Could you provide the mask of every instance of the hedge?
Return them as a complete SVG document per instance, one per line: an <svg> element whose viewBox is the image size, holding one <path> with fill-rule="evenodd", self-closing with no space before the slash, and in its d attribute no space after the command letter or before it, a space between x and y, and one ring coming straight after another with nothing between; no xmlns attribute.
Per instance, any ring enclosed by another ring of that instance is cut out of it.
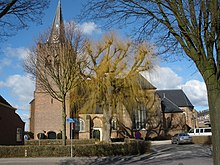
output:
<svg viewBox="0 0 220 165"><path fill-rule="evenodd" d="M194 144L201 144L208 145L212 144L211 141L211 136L192 136L192 140Z"/></svg>
<svg viewBox="0 0 220 165"><path fill-rule="evenodd" d="M131 155L142 154L150 150L150 144L149 142L141 141L143 140L137 141L136 140L128 143L123 143L95 144L84 144L73 145L73 156L102 156ZM59 145L25 145L23 146L0 146L0 157L2 158L17 157L69 157L70 155L71 146L69 145L65 146Z"/></svg>
<svg viewBox="0 0 220 165"><path fill-rule="evenodd" d="M25 145L62 145L62 139L42 139L38 140L31 140L25 141ZM98 141L94 139L84 139L86 140L82 139L83 140L76 139L72 139L72 143L75 144L94 144ZM71 144L71 140L66 140L67 145L70 145Z"/></svg>

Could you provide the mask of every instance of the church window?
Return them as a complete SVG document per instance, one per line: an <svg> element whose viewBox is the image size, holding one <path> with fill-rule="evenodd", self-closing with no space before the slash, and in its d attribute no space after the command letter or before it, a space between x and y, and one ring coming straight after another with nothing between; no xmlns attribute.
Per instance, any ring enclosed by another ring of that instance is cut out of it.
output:
<svg viewBox="0 0 220 165"><path fill-rule="evenodd" d="M144 105L142 104L138 104L137 108L135 112L135 129L140 129L145 128L146 122L146 109Z"/></svg>
<svg viewBox="0 0 220 165"><path fill-rule="evenodd" d="M48 134L47 135L48 139L56 139L56 133L54 131L50 131L46 133Z"/></svg>
<svg viewBox="0 0 220 165"><path fill-rule="evenodd" d="M80 119L79 120L79 131L81 132L85 131L85 124L84 120Z"/></svg>
<svg viewBox="0 0 220 165"><path fill-rule="evenodd" d="M115 118L113 118L111 122L112 130L117 130L117 119Z"/></svg>
<svg viewBox="0 0 220 165"><path fill-rule="evenodd" d="M183 112L183 114L185 118L186 121L188 121L188 114L185 112Z"/></svg>

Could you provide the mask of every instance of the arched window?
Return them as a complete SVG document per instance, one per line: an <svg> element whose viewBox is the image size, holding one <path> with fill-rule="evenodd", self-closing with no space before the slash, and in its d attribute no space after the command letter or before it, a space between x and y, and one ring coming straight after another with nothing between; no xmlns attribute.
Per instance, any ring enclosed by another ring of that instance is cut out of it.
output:
<svg viewBox="0 0 220 165"><path fill-rule="evenodd" d="M146 108L144 104L139 103L135 111L134 118L135 116L135 129L142 129L146 127Z"/></svg>
<svg viewBox="0 0 220 165"><path fill-rule="evenodd" d="M114 117L111 121L112 130L117 130L117 119L115 118Z"/></svg>
<svg viewBox="0 0 220 165"><path fill-rule="evenodd" d="M56 139L56 133L54 131L50 131L47 133L48 139Z"/></svg>
<svg viewBox="0 0 220 165"><path fill-rule="evenodd" d="M185 112L183 112L183 114L185 118L186 121L188 121L188 114Z"/></svg>
<svg viewBox="0 0 220 165"><path fill-rule="evenodd" d="M80 119L79 120L79 126L80 126L79 130L80 132L84 132L85 130L85 124L84 120Z"/></svg>

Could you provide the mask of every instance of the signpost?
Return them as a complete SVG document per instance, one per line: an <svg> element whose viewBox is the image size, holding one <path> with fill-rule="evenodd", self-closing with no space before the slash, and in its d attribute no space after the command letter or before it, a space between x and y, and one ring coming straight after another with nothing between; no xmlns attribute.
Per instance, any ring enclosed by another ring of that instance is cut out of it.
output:
<svg viewBox="0 0 220 165"><path fill-rule="evenodd" d="M73 127L72 129L73 125L71 126L72 123L75 123L79 121L75 118L67 118L66 120L69 124L70 122L71 133L70 131L71 145L71 159L73 157L72 146L72 131Z"/></svg>

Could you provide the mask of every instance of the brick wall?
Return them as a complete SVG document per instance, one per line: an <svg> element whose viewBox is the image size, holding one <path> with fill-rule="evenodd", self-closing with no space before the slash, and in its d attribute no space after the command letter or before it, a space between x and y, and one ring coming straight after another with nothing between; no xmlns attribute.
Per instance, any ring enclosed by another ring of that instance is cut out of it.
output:
<svg viewBox="0 0 220 165"><path fill-rule="evenodd" d="M35 122L34 131L34 136L36 140L37 138L37 134L39 133L43 133L43 131L47 131L45 132L52 131L59 133L62 129L62 115L61 111L62 109L61 102L58 101L50 96L49 94L41 92L36 92L35 95L35 111L34 124Z"/></svg>

